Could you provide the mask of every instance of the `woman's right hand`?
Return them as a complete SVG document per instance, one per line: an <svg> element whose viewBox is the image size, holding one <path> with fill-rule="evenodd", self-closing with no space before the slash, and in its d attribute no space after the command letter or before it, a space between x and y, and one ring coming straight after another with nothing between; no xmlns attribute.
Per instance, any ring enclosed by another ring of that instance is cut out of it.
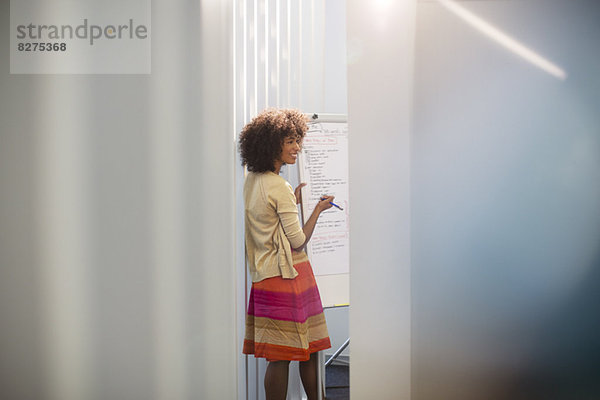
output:
<svg viewBox="0 0 600 400"><path fill-rule="evenodd" d="M331 201L332 203L335 197L333 196L322 196L320 202L316 204L318 205L316 207L318 208L320 212L324 211L332 207Z"/></svg>

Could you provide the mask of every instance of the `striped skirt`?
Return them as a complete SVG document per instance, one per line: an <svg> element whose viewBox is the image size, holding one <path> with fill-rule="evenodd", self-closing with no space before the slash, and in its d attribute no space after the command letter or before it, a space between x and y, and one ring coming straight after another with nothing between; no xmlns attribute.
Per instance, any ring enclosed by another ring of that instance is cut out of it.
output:
<svg viewBox="0 0 600 400"><path fill-rule="evenodd" d="M306 252L293 252L294 267L299 275L294 279L284 279L280 277L273 277L252 284L246 320L246 329L243 350L243 354L253 354L257 357L265 358L269 361L288 360L305 361L310 358L310 354L331 347L320 296Z"/></svg>

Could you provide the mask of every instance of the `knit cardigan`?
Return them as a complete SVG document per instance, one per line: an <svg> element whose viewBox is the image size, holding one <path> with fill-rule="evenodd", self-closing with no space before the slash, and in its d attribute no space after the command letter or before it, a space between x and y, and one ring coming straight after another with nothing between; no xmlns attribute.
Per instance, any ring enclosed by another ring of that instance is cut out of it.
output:
<svg viewBox="0 0 600 400"><path fill-rule="evenodd" d="M253 282L258 282L270 277L279 276L285 279L294 279L298 274L293 266L291 249L301 247L305 240L305 236L299 222L296 200L292 187L284 178L273 172L269 171L262 173L249 172L246 178L244 187L245 223L245 242L248 265L251 276Z"/></svg>

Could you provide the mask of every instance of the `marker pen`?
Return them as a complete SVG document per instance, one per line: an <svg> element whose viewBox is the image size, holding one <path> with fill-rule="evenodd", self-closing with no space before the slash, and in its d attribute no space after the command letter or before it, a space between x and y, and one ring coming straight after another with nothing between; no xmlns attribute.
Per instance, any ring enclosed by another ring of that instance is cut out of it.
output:
<svg viewBox="0 0 600 400"><path fill-rule="evenodd" d="M343 208L342 208L336 204L332 202L329 202L331 205L343 211ZM322 201L326 199L325 197L322 197L321 200Z"/></svg>

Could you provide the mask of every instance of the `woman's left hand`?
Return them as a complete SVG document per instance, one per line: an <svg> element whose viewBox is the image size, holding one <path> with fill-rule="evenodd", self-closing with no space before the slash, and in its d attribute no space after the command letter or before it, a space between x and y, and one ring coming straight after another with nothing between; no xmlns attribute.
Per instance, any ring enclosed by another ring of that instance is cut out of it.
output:
<svg viewBox="0 0 600 400"><path fill-rule="evenodd" d="M308 184L304 183L301 183L295 190L296 204L301 204L302 201L301 192L302 187L306 186Z"/></svg>

